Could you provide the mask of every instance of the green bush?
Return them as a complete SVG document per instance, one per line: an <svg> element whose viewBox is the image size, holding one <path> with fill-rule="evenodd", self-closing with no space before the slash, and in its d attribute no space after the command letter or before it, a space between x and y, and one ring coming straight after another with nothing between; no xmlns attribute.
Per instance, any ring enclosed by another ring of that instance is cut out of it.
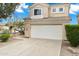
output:
<svg viewBox="0 0 79 59"><path fill-rule="evenodd" d="M71 45L71 46L76 47L79 45L79 25L65 25L66 33L67 38Z"/></svg>
<svg viewBox="0 0 79 59"><path fill-rule="evenodd" d="M5 42L8 41L9 37L10 39L10 34L0 34L0 38L1 42Z"/></svg>

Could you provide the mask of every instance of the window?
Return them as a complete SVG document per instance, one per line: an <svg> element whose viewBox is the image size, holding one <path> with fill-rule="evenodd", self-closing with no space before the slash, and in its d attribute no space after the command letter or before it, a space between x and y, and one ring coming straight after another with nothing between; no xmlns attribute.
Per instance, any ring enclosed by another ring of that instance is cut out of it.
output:
<svg viewBox="0 0 79 59"><path fill-rule="evenodd" d="M63 8L59 8L59 12L63 12Z"/></svg>
<svg viewBox="0 0 79 59"><path fill-rule="evenodd" d="M56 12L56 8L55 9L54 7L53 12Z"/></svg>
<svg viewBox="0 0 79 59"><path fill-rule="evenodd" d="M34 15L41 15L41 9L34 9Z"/></svg>

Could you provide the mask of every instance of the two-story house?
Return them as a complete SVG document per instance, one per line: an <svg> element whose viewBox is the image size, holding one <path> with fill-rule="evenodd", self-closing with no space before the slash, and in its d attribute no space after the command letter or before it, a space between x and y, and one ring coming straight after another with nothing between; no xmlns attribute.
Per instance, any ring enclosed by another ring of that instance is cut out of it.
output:
<svg viewBox="0 0 79 59"><path fill-rule="evenodd" d="M70 23L70 17L68 16L69 12L69 7L70 9L69 5L70 6L69 4L57 4L51 5L44 3L37 3L35 4L31 4L33 5L29 7L30 11L29 18L28 17L25 21L25 35L26 37L35 38L49 39L53 39L57 40L64 39L64 26L62 25Z"/></svg>

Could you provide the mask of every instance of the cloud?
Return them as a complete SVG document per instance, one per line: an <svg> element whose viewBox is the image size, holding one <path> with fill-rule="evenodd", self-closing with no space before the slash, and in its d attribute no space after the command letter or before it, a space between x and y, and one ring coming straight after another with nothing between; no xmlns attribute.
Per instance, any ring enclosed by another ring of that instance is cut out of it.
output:
<svg viewBox="0 0 79 59"><path fill-rule="evenodd" d="M71 4L69 13L72 14L78 14L75 12L79 11L79 4Z"/></svg>
<svg viewBox="0 0 79 59"><path fill-rule="evenodd" d="M69 13L71 14L75 14L76 16L76 13L74 11L70 10Z"/></svg>
<svg viewBox="0 0 79 59"><path fill-rule="evenodd" d="M24 8L28 8L28 5L22 4L20 5Z"/></svg>
<svg viewBox="0 0 79 59"><path fill-rule="evenodd" d="M14 11L19 12L25 12L23 11L21 6L20 6Z"/></svg>
<svg viewBox="0 0 79 59"><path fill-rule="evenodd" d="M23 13L23 11L24 13L23 8L25 9L28 8L28 5L25 5L25 3L21 3L23 4L20 4L18 8L17 7L15 11L18 12Z"/></svg>
<svg viewBox="0 0 79 59"><path fill-rule="evenodd" d="M76 14L74 15L78 14L75 12L79 11L79 4L71 4L69 13L72 14ZM21 3L20 5L16 10L16 12L24 13L24 10L22 9L27 9L29 5L24 4L26 3Z"/></svg>

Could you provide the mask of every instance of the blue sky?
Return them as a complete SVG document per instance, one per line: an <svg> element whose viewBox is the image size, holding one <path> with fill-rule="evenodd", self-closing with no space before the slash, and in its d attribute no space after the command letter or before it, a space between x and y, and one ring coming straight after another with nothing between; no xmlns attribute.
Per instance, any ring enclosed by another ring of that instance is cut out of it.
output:
<svg viewBox="0 0 79 59"><path fill-rule="evenodd" d="M12 18L10 18L14 20L12 21L16 21L17 19L21 20L26 17L28 16L30 11L29 12L28 6L31 6L33 4L31 3L24 3L20 4L20 5L15 11ZM72 3L70 6L69 15L71 18L71 24L77 24L77 16L79 13L79 3ZM5 23L8 21L6 20L2 20L4 21L0 21L0 22ZM52 5L57 3L51 3Z"/></svg>

